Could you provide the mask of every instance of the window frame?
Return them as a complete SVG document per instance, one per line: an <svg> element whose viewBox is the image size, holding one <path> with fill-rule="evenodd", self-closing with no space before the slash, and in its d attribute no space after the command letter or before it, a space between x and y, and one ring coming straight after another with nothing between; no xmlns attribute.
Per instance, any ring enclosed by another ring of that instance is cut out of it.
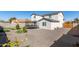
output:
<svg viewBox="0 0 79 59"><path fill-rule="evenodd" d="M46 22L42 22L42 26L46 26Z"/></svg>

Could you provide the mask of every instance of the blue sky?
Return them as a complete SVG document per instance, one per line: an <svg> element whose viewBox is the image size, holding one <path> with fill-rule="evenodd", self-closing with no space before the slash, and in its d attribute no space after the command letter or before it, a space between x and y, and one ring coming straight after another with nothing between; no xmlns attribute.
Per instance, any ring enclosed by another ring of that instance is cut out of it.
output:
<svg viewBox="0 0 79 59"><path fill-rule="evenodd" d="M32 13L41 14L47 14L52 12L54 11L0 11L0 20L7 20L12 17L15 17L19 19L23 19L30 18L32 14ZM79 11L63 11L65 20L73 20L73 19L78 17L79 19Z"/></svg>

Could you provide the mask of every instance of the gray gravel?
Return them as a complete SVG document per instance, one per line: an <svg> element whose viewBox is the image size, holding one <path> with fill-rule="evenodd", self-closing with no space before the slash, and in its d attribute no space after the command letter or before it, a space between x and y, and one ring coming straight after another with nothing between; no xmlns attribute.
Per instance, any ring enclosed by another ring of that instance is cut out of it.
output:
<svg viewBox="0 0 79 59"><path fill-rule="evenodd" d="M28 42L31 47L48 47L54 43L54 41L55 41L60 38L63 34L69 31L71 29L67 29L61 28L63 29L52 30L38 29L29 29L27 34Z"/></svg>
<svg viewBox="0 0 79 59"><path fill-rule="evenodd" d="M22 47L27 46L27 33L16 33L16 30L11 30L10 32L6 32L8 39L12 40L10 41L15 41L16 37L21 43L20 46Z"/></svg>

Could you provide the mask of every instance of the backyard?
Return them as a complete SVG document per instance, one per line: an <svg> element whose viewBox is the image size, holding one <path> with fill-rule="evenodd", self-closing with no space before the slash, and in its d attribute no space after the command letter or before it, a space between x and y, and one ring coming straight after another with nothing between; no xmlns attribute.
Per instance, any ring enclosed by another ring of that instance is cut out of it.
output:
<svg viewBox="0 0 79 59"><path fill-rule="evenodd" d="M4 26L4 29L1 25L0 30L0 46L6 47L4 46L10 47L8 46L13 47L23 47L28 46L27 41L27 29L24 27L20 27L18 23L15 27L7 27L5 28Z"/></svg>
<svg viewBox="0 0 79 59"><path fill-rule="evenodd" d="M72 47L72 46L77 44L75 43L79 43L79 39L78 41L79 38L72 35L75 34L73 35L77 34L78 36L79 32L78 34L79 31L77 30L73 30L77 27L78 29L79 27L76 23L75 25L74 23L73 28L61 28L56 30L52 30L38 29L29 29L27 35L28 40L29 38L28 43L29 43L31 47L50 47L48 46L53 47L70 47L68 46ZM72 34L69 34L70 33Z"/></svg>
<svg viewBox="0 0 79 59"><path fill-rule="evenodd" d="M3 23L5 24L0 23L0 26L1 24L3 25L1 26L0 27L0 46L3 47L48 47L51 46L52 47L65 46L63 47L68 46L74 46L72 45L78 43L79 39L78 41L78 37L75 37L78 35L71 35L74 34L78 34L78 30L76 30L75 28L79 29L79 25L78 27L77 24L74 24L74 26L71 30L71 28L62 28L54 30L50 30L40 29L28 29L24 26L20 26L19 24L8 24L8 26L5 25L8 23ZM73 30L74 28L75 30Z"/></svg>

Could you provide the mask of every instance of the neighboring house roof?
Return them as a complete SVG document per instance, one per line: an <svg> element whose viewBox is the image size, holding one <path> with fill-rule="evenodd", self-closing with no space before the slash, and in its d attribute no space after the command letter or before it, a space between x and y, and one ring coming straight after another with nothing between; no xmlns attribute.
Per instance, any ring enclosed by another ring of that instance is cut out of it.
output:
<svg viewBox="0 0 79 59"><path fill-rule="evenodd" d="M43 18L41 19L37 22L44 20L46 20L52 22L59 22L59 21L51 19Z"/></svg>
<svg viewBox="0 0 79 59"><path fill-rule="evenodd" d="M26 19L15 19L17 20L13 20L12 23L29 23L33 21Z"/></svg>

